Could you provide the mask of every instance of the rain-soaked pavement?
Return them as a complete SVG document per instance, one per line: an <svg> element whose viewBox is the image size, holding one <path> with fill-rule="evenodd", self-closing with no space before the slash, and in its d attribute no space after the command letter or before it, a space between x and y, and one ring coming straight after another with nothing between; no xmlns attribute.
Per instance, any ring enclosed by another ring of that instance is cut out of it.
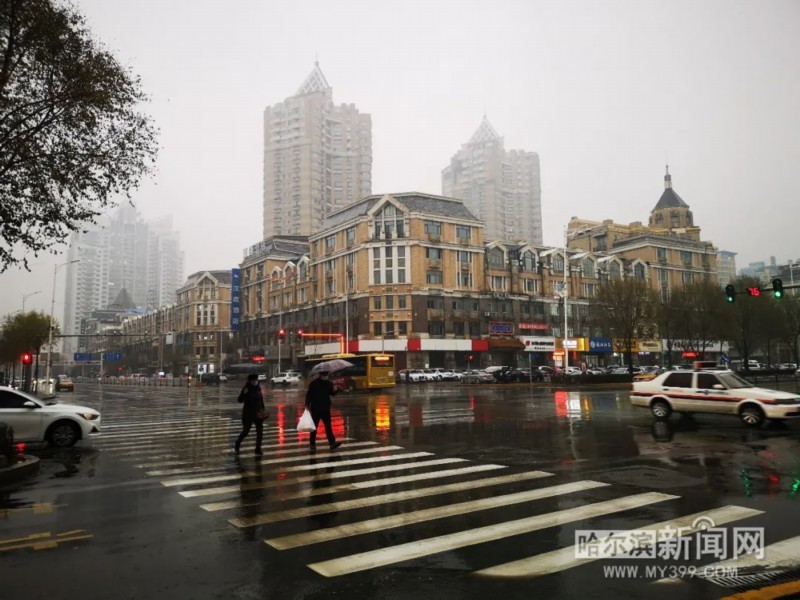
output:
<svg viewBox="0 0 800 600"><path fill-rule="evenodd" d="M0 491L0 596L12 598L487 598L675 598L723 598L740 591L800 579L794 569L800 558L798 423L748 431L735 418L704 416L654 423L648 412L630 408L626 390L563 391L522 386L462 386L454 383L400 386L385 393L341 394L335 398L333 429L345 445L331 453L321 436L315 456L308 453L307 438L294 430L303 402L301 390L266 390L270 411L260 463L253 454L254 431L236 460L230 449L239 427L236 383L200 389L79 386L62 400L97 407L103 414L103 437L68 450L32 450L42 458L40 475L14 490ZM631 530L654 525L660 544L640 546L656 556L630 557L600 532L601 543L576 546L576 530ZM767 548L764 560L742 555L754 538L762 527ZM783 569L764 575L764 565ZM592 558L598 549L612 558Z"/></svg>

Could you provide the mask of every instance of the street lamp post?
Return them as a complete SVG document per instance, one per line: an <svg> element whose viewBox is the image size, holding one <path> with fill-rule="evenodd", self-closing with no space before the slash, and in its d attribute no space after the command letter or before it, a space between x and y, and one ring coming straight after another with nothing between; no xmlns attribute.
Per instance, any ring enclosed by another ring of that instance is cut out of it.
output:
<svg viewBox="0 0 800 600"><path fill-rule="evenodd" d="M48 355L47 359L45 380L48 387L50 386L50 379L52 360L53 326L53 317L55 300L56 278L58 272L62 267L79 262L80 258L63 263L54 266L54 271L52 291L51 306L49 321Z"/></svg>
<svg viewBox="0 0 800 600"><path fill-rule="evenodd" d="M25 314L25 305L27 298L42 292L39 290L37 291L23 295L22 308L22 313Z"/></svg>

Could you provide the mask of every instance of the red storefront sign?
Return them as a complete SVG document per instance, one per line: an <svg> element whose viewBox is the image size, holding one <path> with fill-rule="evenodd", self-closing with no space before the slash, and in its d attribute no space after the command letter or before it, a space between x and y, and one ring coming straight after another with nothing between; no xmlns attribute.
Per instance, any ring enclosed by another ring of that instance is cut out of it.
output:
<svg viewBox="0 0 800 600"><path fill-rule="evenodd" d="M549 331L549 325L542 323L520 322L517 327L521 330L528 330Z"/></svg>
<svg viewBox="0 0 800 600"><path fill-rule="evenodd" d="M686 351L682 353L682 357L685 358L697 358L698 356L698 352L692 351Z"/></svg>

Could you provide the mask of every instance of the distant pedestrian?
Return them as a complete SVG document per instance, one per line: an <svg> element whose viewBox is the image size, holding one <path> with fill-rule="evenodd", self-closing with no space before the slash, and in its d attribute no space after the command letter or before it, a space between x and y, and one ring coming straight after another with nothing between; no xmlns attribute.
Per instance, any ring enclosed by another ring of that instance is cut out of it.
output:
<svg viewBox="0 0 800 600"><path fill-rule="evenodd" d="M238 398L238 402L243 404L242 413L242 430L235 443L235 455L239 454L242 441L249 433L252 426L255 425L256 431L256 443L255 454L261 456L263 453L261 448L263 436L263 422L269 416L266 412L262 392L258 380L258 374L249 374L245 385L241 391Z"/></svg>
<svg viewBox="0 0 800 600"><path fill-rule="evenodd" d="M337 394L339 390L329 379L329 373L326 371L321 371L318 378L311 382L308 388L306 395L305 407L309 410L315 425L318 429L320 420L324 423L329 444L331 451L341 446L341 442L337 442L332 430L331 419L331 397ZM310 449L313 451L316 447L316 440L317 430L310 433Z"/></svg>

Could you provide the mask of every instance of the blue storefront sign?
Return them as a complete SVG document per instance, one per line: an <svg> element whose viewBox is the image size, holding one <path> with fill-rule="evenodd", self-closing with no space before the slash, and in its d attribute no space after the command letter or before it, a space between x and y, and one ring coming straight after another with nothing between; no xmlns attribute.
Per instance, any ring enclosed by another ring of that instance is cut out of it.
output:
<svg viewBox="0 0 800 600"><path fill-rule="evenodd" d="M610 338L597 338L593 337L589 339L589 352L594 353L598 353L613 352L613 340Z"/></svg>
<svg viewBox="0 0 800 600"><path fill-rule="evenodd" d="M87 361L91 361L93 360L92 355L92 353L74 353L74 358L72 359L76 362Z"/></svg>
<svg viewBox="0 0 800 600"><path fill-rule="evenodd" d="M514 324L509 322L490 322L488 329L490 335L513 335L514 331Z"/></svg>
<svg viewBox="0 0 800 600"><path fill-rule="evenodd" d="M122 354L120 353L116 353L106 352L104 353L103 354L103 360L106 361L118 361L122 360Z"/></svg>
<svg viewBox="0 0 800 600"><path fill-rule="evenodd" d="M239 331L240 327L241 288L241 270L237 268L231 269L231 301L230 305L231 309L230 318L230 327L231 331Z"/></svg>

